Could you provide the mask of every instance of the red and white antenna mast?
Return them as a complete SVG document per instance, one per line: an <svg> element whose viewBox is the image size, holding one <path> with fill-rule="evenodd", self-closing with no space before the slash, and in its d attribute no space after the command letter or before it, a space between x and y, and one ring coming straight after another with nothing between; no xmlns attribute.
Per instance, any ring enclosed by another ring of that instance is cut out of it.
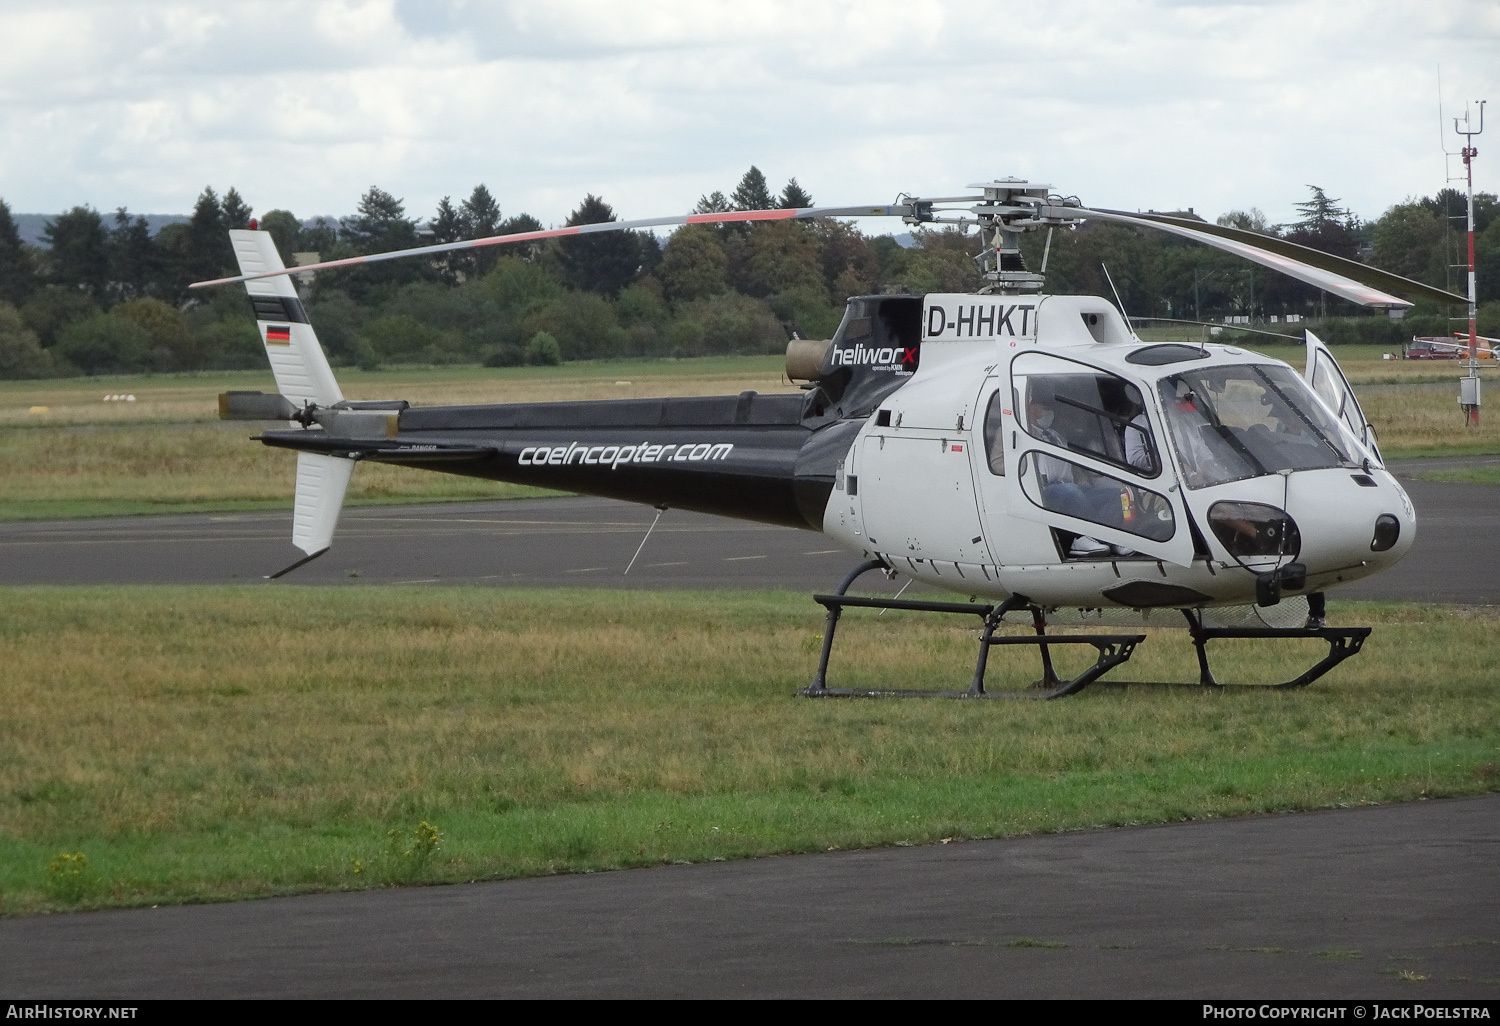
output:
<svg viewBox="0 0 1500 1026"><path fill-rule="evenodd" d="M1478 428L1481 398L1477 348L1477 291L1474 238L1475 230L1473 181L1473 161L1478 153L1472 138L1482 132L1485 101L1481 99L1478 103L1478 125L1471 124L1468 106L1462 119L1454 118L1454 133L1465 137L1465 144L1461 151L1467 182L1467 244L1468 324L1469 332L1468 355L1468 376L1460 380L1460 403L1465 413L1466 422L1470 428Z"/></svg>

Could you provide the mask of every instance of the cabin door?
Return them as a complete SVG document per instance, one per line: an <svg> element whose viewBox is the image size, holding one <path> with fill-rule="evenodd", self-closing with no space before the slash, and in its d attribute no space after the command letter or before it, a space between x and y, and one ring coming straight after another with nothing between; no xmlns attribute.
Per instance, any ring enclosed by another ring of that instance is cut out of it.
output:
<svg viewBox="0 0 1500 1026"><path fill-rule="evenodd" d="M1377 464L1383 465L1377 445L1375 429L1367 420L1346 377L1329 350L1316 335L1309 331L1306 334L1306 366L1304 377L1314 391L1357 440L1364 446Z"/></svg>
<svg viewBox="0 0 1500 1026"><path fill-rule="evenodd" d="M1010 405L1014 413L1004 429L1009 469L1011 516L1051 527L1058 554L1065 559L1106 559L1138 555L1190 566L1194 553L1191 528L1182 494L1169 462L1163 459L1159 417L1152 404L1135 385L1110 372L1069 359L1033 352L1020 354L1012 361Z"/></svg>

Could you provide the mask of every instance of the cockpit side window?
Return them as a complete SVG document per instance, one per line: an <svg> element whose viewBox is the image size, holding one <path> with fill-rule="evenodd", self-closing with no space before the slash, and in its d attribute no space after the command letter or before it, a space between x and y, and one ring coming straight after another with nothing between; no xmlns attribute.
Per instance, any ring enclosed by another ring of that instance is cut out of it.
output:
<svg viewBox="0 0 1500 1026"><path fill-rule="evenodd" d="M1003 439L1003 400L1005 393L998 388L989 399L984 420L984 441L988 469L994 476L1005 476L1005 457Z"/></svg>
<svg viewBox="0 0 1500 1026"><path fill-rule="evenodd" d="M1152 478L1161 472L1161 461L1142 394L1135 385L1115 374L1046 354L1028 353L1018 356L1012 365L1018 418L1029 435L1041 441L1112 464L1138 476Z"/></svg>

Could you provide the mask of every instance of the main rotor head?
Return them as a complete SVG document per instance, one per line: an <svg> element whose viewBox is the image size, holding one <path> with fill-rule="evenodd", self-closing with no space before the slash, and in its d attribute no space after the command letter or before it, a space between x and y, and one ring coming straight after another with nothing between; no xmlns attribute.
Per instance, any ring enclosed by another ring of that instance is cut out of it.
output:
<svg viewBox="0 0 1500 1026"><path fill-rule="evenodd" d="M900 197L913 211L902 218L908 224L939 223L978 227L982 250L974 259L981 278L988 282L979 290L983 293L1020 293L1041 291L1044 283L1044 274L1027 270L1019 245L1020 234L1044 228L1073 227L1085 220L1082 212L1070 217L1064 208L1081 206L1077 198L1052 195L1050 185L1033 183L1017 178L1004 178L986 182L969 184L968 188L979 190L978 196L932 198Z"/></svg>

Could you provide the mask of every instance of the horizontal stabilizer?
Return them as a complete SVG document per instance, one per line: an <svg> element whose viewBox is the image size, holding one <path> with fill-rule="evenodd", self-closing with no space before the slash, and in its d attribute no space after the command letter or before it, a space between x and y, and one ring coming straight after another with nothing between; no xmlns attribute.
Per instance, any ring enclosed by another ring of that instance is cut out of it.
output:
<svg viewBox="0 0 1500 1026"><path fill-rule="evenodd" d="M278 393L265 393L257 391L230 391L219 395L219 416L221 420L271 421L287 421L295 419L300 411L298 407Z"/></svg>

